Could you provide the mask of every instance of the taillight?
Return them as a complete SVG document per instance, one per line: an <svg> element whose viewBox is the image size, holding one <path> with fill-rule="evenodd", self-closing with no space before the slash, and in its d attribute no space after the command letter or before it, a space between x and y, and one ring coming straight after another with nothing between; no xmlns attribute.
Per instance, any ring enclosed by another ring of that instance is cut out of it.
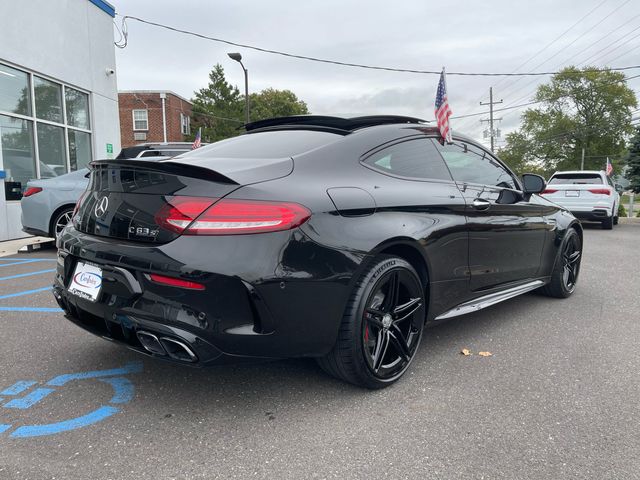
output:
<svg viewBox="0 0 640 480"><path fill-rule="evenodd" d="M197 290L205 290L205 285L197 282L189 281L173 277L166 276L157 274L149 274L149 277L153 282L164 285L188 289Z"/></svg>
<svg viewBox="0 0 640 480"><path fill-rule="evenodd" d="M74 208L72 215L72 220L74 219L78 211L80 206L83 199L86 194L86 190L85 192L83 192L77 201Z"/></svg>
<svg viewBox="0 0 640 480"><path fill-rule="evenodd" d="M169 197L166 204L157 212L154 218L157 225L171 231L178 233L183 233L186 228L201 214L214 203L217 199L213 198L177 196L175 197Z"/></svg>
<svg viewBox="0 0 640 480"><path fill-rule="evenodd" d="M589 189L588 191L591 193L595 194L610 195L611 193L612 192L608 189L604 188L597 188L593 189Z"/></svg>
<svg viewBox="0 0 640 480"><path fill-rule="evenodd" d="M557 192L559 190L555 189L546 189L540 193L543 195L546 194L552 194Z"/></svg>
<svg viewBox="0 0 640 480"><path fill-rule="evenodd" d="M28 187L23 194L23 197L28 197L40 192L43 190L41 187Z"/></svg>
<svg viewBox="0 0 640 480"><path fill-rule="evenodd" d="M187 235L214 235L247 234L281 231L292 229L302 224L310 217L311 213L307 208L296 203L246 200L223 199L211 206L203 213L183 232Z"/></svg>

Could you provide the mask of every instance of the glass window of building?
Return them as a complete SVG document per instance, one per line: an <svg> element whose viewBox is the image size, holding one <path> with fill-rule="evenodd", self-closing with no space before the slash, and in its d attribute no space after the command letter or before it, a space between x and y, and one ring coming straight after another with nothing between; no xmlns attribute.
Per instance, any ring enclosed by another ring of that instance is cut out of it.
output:
<svg viewBox="0 0 640 480"><path fill-rule="evenodd" d="M37 128L38 149L40 160L40 178L49 178L61 175L67 173L66 153L64 137L64 128L42 123L38 123Z"/></svg>
<svg viewBox="0 0 640 480"><path fill-rule="evenodd" d="M29 116L31 113L31 100L29 84L29 75L25 72L20 71L4 65L0 64L0 111L19 114Z"/></svg>
<svg viewBox="0 0 640 480"><path fill-rule="evenodd" d="M50 178L86 167L92 159L92 144L89 99L89 94L59 82L43 78L34 73L17 69L0 63L0 169L5 171L5 195L7 200L19 201L29 180L39 178ZM148 121L144 110L147 127Z"/></svg>
<svg viewBox="0 0 640 480"><path fill-rule="evenodd" d="M65 87L65 99L66 105L67 123L71 126L86 129L90 129L89 110L89 102L88 95L75 89L69 87Z"/></svg>
<svg viewBox="0 0 640 480"><path fill-rule="evenodd" d="M148 130L148 111L143 109L137 109L133 111L133 130Z"/></svg>
<svg viewBox="0 0 640 480"><path fill-rule="evenodd" d="M38 119L48 120L54 122L63 123L62 98L62 89L61 85L36 76L34 79L35 105L35 112Z"/></svg>
<svg viewBox="0 0 640 480"><path fill-rule="evenodd" d="M35 161L33 137L33 125L31 121L0 115L0 145L2 157L2 168L5 172L5 195L7 200L19 200L28 180L36 178Z"/></svg>
<svg viewBox="0 0 640 480"><path fill-rule="evenodd" d="M71 170L73 171L86 168L91 160L91 147L90 134L75 130L69 129L68 133L69 149L70 162Z"/></svg>

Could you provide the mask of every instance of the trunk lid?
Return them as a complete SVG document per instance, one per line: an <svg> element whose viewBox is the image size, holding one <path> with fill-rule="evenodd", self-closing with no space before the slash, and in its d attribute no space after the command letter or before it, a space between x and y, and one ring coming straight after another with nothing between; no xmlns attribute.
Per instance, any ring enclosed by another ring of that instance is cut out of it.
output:
<svg viewBox="0 0 640 480"><path fill-rule="evenodd" d="M242 186L228 177L206 168L173 164L169 162L155 162L128 160L111 160L92 163L90 182L85 193L78 203L78 210L73 221L76 229L85 233L137 242L152 243L165 243L177 238L180 234L159 219L159 214L173 208L179 208L189 218L194 218L209 205ZM190 207L184 200L190 198L197 200L198 208Z"/></svg>

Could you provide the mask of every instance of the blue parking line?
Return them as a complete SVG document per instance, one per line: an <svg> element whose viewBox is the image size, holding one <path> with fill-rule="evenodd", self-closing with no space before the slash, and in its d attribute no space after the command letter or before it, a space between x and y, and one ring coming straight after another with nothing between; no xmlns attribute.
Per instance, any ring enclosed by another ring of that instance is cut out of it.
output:
<svg viewBox="0 0 640 480"><path fill-rule="evenodd" d="M103 378L98 380L109 384L113 387L114 391L114 395L109 402L114 403L127 403L132 400L134 393L134 389L133 385L127 378L123 377L112 377L108 378Z"/></svg>
<svg viewBox="0 0 640 480"><path fill-rule="evenodd" d="M0 264L0 268L3 267L13 266L17 265L33 263L42 261L39 259L27 259L29 260L14 261L16 262Z"/></svg>
<svg viewBox="0 0 640 480"><path fill-rule="evenodd" d="M38 382L32 381L20 381L9 387L1 392L0 391L0 395L16 395L21 393L37 383Z"/></svg>
<svg viewBox="0 0 640 480"><path fill-rule="evenodd" d="M121 368L109 370L94 371L71 374L67 374L61 375L47 382L47 385L52 386L62 386L72 380L81 379L98 378L137 373L142 372L143 366L142 362L137 361L127 364Z"/></svg>
<svg viewBox="0 0 640 480"><path fill-rule="evenodd" d="M0 433L1 433L11 428L11 425L1 424L0 425Z"/></svg>
<svg viewBox="0 0 640 480"><path fill-rule="evenodd" d="M55 272L57 270L53 269L49 269L47 270L43 270L21 274L13 275L12 276L0 277L0 281L13 279L42 274L47 273Z"/></svg>
<svg viewBox="0 0 640 480"><path fill-rule="evenodd" d="M28 290L0 296L0 300L8 298L10 298L27 295L31 294L45 291L49 291L51 290L51 286L46 286L48 287L37 288L39 289Z"/></svg>
<svg viewBox="0 0 640 480"><path fill-rule="evenodd" d="M58 308L51 308L29 307L4 307L0 306L0 311L19 312L56 312L54 313L62 312L62 309Z"/></svg>
<svg viewBox="0 0 640 480"><path fill-rule="evenodd" d="M14 399L4 405L5 408L27 409L39 402L47 396L55 391L54 389L46 388L39 388L20 398Z"/></svg>
<svg viewBox="0 0 640 480"><path fill-rule="evenodd" d="M61 432L75 429L96 423L118 412L120 409L110 406L103 406L84 416L61 422L43 425L39 425L23 426L16 429L11 435L11 437L29 437L56 434Z"/></svg>

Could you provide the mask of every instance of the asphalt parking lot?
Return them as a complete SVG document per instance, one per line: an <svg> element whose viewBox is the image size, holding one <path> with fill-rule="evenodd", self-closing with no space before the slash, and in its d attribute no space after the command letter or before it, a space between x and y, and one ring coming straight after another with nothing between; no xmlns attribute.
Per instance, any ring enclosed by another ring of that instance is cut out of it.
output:
<svg viewBox="0 0 640 480"><path fill-rule="evenodd" d="M291 360L264 364L193 369L157 362L86 333L63 318L48 289L55 264L53 251L0 258L0 479L29 479L344 478L506 478L510 479L555 478L640 479L640 287L638 283L640 224L622 224L611 232L589 227L585 233L584 257L578 291L565 301L529 294L428 330L411 372L394 387L378 392L363 391L327 377L311 360ZM491 351L492 357L478 356L478 351ZM462 356L460 349L467 348L475 354Z"/></svg>

